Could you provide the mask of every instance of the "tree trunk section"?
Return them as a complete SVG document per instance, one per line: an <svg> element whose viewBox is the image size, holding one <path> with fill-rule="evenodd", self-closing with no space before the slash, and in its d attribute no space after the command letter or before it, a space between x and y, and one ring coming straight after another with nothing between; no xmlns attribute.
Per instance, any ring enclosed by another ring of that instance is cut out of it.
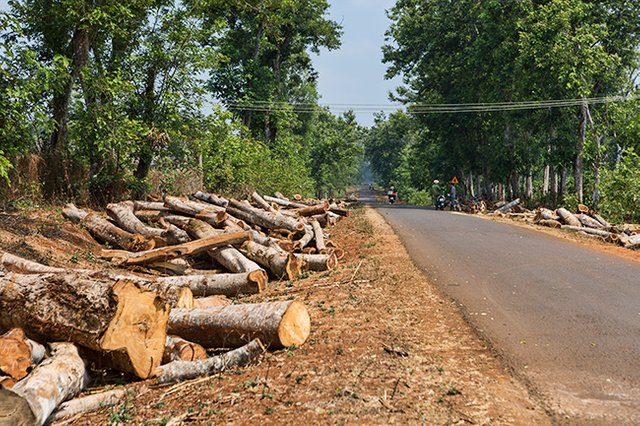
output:
<svg viewBox="0 0 640 426"><path fill-rule="evenodd" d="M316 248L319 254L326 254L327 250L324 239L324 232L320 224L317 220L313 219L310 222L313 229L315 242L316 242Z"/></svg>
<svg viewBox="0 0 640 426"><path fill-rule="evenodd" d="M247 241L250 237L250 233L246 232L224 234L216 235L206 238L178 245L160 248L152 250L124 255L116 256L111 260L118 265L143 265L159 261L164 261L186 256L190 256L215 248L228 245L237 245Z"/></svg>
<svg viewBox="0 0 640 426"><path fill-rule="evenodd" d="M290 217L265 211L254 207L247 203L239 202L235 200L230 200L229 208L227 206L227 212L232 215L245 221L268 229L286 229L293 232L300 232L304 231L304 224Z"/></svg>
<svg viewBox="0 0 640 426"><path fill-rule="evenodd" d="M117 246L129 251L139 251L152 249L155 245L154 240L145 237L139 234L132 234L112 224L95 213L88 213L78 208L72 204L68 204L63 210L64 216L75 223L79 223L95 237L100 240Z"/></svg>
<svg viewBox="0 0 640 426"><path fill-rule="evenodd" d="M158 278L159 281L171 286L187 286L195 297L204 297L216 295L222 295L230 297L236 297L242 294L255 294L263 292L266 288L267 280L267 274L263 269L243 273L204 275L190 275L178 277L168 277Z"/></svg>
<svg viewBox="0 0 640 426"><path fill-rule="evenodd" d="M202 360L207 358L206 350L201 345L187 341L177 336L167 335L165 348L162 361L162 364L166 364L175 361L189 361Z"/></svg>
<svg viewBox="0 0 640 426"><path fill-rule="evenodd" d="M297 278L301 273L304 262L291 254L285 254L273 248L260 245L252 241L247 241L242 248L248 258L256 262L264 267L277 279L281 279L292 280Z"/></svg>
<svg viewBox="0 0 640 426"><path fill-rule="evenodd" d="M29 335L43 341L69 341L107 355L111 360L113 368L145 378L154 371L162 358L169 310L167 305L154 293L129 280L123 279L117 281L101 279L93 275L72 273L63 274L23 275L8 273L0 278L0 326L7 328L20 327Z"/></svg>
<svg viewBox="0 0 640 426"><path fill-rule="evenodd" d="M208 203L221 207L226 208L229 203L227 199L218 196L214 194L206 193L200 192L202 191L198 191L192 196L195 198Z"/></svg>
<svg viewBox="0 0 640 426"><path fill-rule="evenodd" d="M240 367L248 364L256 360L265 350L259 339L255 339L246 345L228 352L207 359L196 361L176 361L162 366L156 371L157 381L160 384L183 381L193 379L200 376L218 374L230 369Z"/></svg>
<svg viewBox="0 0 640 426"><path fill-rule="evenodd" d="M62 403L54 413L49 418L49 422L58 421L67 418L94 411L99 409L116 405L126 397L126 389L115 389L109 391L93 394L78 398L75 398Z"/></svg>
<svg viewBox="0 0 640 426"><path fill-rule="evenodd" d="M26 378L13 387L11 391L25 399L31 409L36 425L43 425L58 405L64 401L80 393L88 381L85 363L78 353L77 347L70 343L52 343L52 356L44 361ZM14 420L14 424L18 424L27 420L19 417L10 420ZM1 420L7 413L0 413Z"/></svg>
<svg viewBox="0 0 640 426"><path fill-rule="evenodd" d="M157 228L151 228L141 222L139 218L134 215L134 206L132 201L125 201L120 203L112 203L107 206L107 211L110 217L124 230L134 234L139 234L149 236L162 237L165 230Z"/></svg>
<svg viewBox="0 0 640 426"><path fill-rule="evenodd" d="M324 271L331 270L336 268L338 264L337 258L335 254L295 254L296 257L303 260L306 266L306 269L313 271Z"/></svg>
<svg viewBox="0 0 640 426"><path fill-rule="evenodd" d="M258 338L267 346L278 348L304 344L310 333L310 319L306 308L302 303L295 301L284 301L253 304L245 304L195 309L176 309L171 312L168 329L169 333L200 344L205 347L214 348L233 348L242 346L252 339Z"/></svg>
<svg viewBox="0 0 640 426"><path fill-rule="evenodd" d="M38 343L27 338L21 328L13 328L0 337L0 374L4 373L16 381L25 378L31 369L32 365L36 365L41 362L45 355L45 348Z"/></svg>
<svg viewBox="0 0 640 426"><path fill-rule="evenodd" d="M579 219L573 214L564 208L557 208L556 213L564 224L576 227L581 227L582 225Z"/></svg>

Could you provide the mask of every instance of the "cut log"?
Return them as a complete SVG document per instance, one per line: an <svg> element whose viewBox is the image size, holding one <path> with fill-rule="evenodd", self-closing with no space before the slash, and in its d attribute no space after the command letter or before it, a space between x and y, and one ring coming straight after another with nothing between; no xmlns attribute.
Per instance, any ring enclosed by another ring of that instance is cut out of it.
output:
<svg viewBox="0 0 640 426"><path fill-rule="evenodd" d="M577 213L588 214L591 210L589 207L583 204L578 204L577 209Z"/></svg>
<svg viewBox="0 0 640 426"><path fill-rule="evenodd" d="M162 364L166 364L175 361L192 361L206 359L207 355L206 350L201 345L187 341L177 336L167 335L165 350L163 355Z"/></svg>
<svg viewBox="0 0 640 426"><path fill-rule="evenodd" d="M13 328L0 337L0 375L3 373L9 376L17 382L27 376L32 366L41 362L45 355L45 348L38 343L27 338L21 328Z"/></svg>
<svg viewBox="0 0 640 426"><path fill-rule="evenodd" d="M324 239L324 232L320 224L317 220L313 219L310 222L314 233L314 237L316 244L316 248L319 254L326 254L327 250Z"/></svg>
<svg viewBox="0 0 640 426"><path fill-rule="evenodd" d="M543 220L547 220L560 221L560 217L553 211L542 207L536 211L536 215L535 219L536 221Z"/></svg>
<svg viewBox="0 0 640 426"><path fill-rule="evenodd" d="M70 343L51 343L52 352L51 356L34 369L32 373L13 387L11 391L26 401L31 410L33 416L31 419L22 417L25 413L16 412L10 413L0 411L0 419L7 419L9 424L28 424L28 420L36 421L30 424L43 425L59 404L81 392L88 380L85 363L78 353L76 346Z"/></svg>
<svg viewBox="0 0 640 426"><path fill-rule="evenodd" d="M16 383L17 381L11 377L10 376L6 376L0 375L0 391L4 388L9 389L13 387ZM0 412L2 412L2 396L0 393ZM0 418L0 426L2 426L6 423L3 423L1 416Z"/></svg>
<svg viewBox="0 0 640 426"><path fill-rule="evenodd" d="M588 215L583 213L575 215L582 225L582 226L597 229L605 229L605 226L600 223L600 222Z"/></svg>
<svg viewBox="0 0 640 426"><path fill-rule="evenodd" d="M163 277L147 279L133 275L119 275L106 273L105 277L116 281L123 280L128 280L136 283L140 288L148 290L156 294L166 303L173 308L188 308L193 306L193 295L189 287L183 284L166 281L171 278L182 278L180 277ZM101 271L90 275L94 277L101 275Z"/></svg>
<svg viewBox="0 0 640 426"><path fill-rule="evenodd" d="M235 200L231 200L227 210L229 214L250 223L269 229L281 228L294 232L300 232L304 231L304 224L291 217L286 216L279 213L268 212L254 207L247 203L243 203Z"/></svg>
<svg viewBox="0 0 640 426"><path fill-rule="evenodd" d="M591 211L590 210L589 215L600 223L606 229L611 229L614 227L610 223L597 213L595 211Z"/></svg>
<svg viewBox="0 0 640 426"><path fill-rule="evenodd" d="M123 229L131 233L149 236L162 237L165 229L153 228L146 225L134 214L134 203L131 201L124 201L124 202L108 204L107 211L110 217Z"/></svg>
<svg viewBox="0 0 640 426"><path fill-rule="evenodd" d="M221 207L226 208L229 202L227 199L218 196L214 194L201 192L202 191L198 191L192 196L195 198L202 201Z"/></svg>
<svg viewBox="0 0 640 426"><path fill-rule="evenodd" d="M297 258L291 254L285 254L273 248L263 246L252 241L247 241L242 247L243 252L246 253L247 257L261 265L277 279L283 279L292 280L297 278L300 274L304 263L301 259Z"/></svg>
<svg viewBox="0 0 640 426"><path fill-rule="evenodd" d="M300 239L295 242L296 243L295 245L296 249L301 250L304 248L313 240L314 236L314 231L312 226L310 225L305 225L305 231L303 235Z"/></svg>
<svg viewBox="0 0 640 426"><path fill-rule="evenodd" d="M115 389L108 391L93 394L82 397L76 398L63 402L59 407L49 418L49 422L57 421L82 414L97 410L101 408L108 407L116 405L126 397L126 389Z"/></svg>
<svg viewBox="0 0 640 426"><path fill-rule="evenodd" d="M559 229L563 226L562 225L559 221L551 219L541 219L536 223L542 226Z"/></svg>
<svg viewBox="0 0 640 426"><path fill-rule="evenodd" d="M163 212L169 212L170 210L169 208L165 207L163 202L140 201L136 200L134 203L134 209L136 212L141 210L145 210L154 211L152 210Z"/></svg>
<svg viewBox="0 0 640 426"><path fill-rule="evenodd" d="M264 270L261 269L245 273L202 275L190 275L178 277L168 277L158 278L158 281L166 284L170 286L188 287L194 296L199 297L205 297L215 295L222 295L232 297L236 297L241 294L256 294L265 290L267 282L267 275Z"/></svg>
<svg viewBox="0 0 640 426"><path fill-rule="evenodd" d="M350 211L346 209L338 207L335 203L332 203L329 208L329 212L343 217L347 217L350 215Z"/></svg>
<svg viewBox="0 0 640 426"><path fill-rule="evenodd" d="M194 361L176 361L159 367L156 373L157 377L157 382L161 384L181 381L193 379L200 376L218 374L230 369L243 366L255 361L265 350L259 339L255 339L246 345L228 352L204 360Z"/></svg>
<svg viewBox="0 0 640 426"><path fill-rule="evenodd" d="M566 225L562 225L561 229L572 230L570 231L580 232L584 232L592 235L596 235L605 238L610 239L612 234L610 232L598 229L589 228L578 226Z"/></svg>
<svg viewBox="0 0 640 426"><path fill-rule="evenodd" d="M170 215L174 215L174 212L172 212L168 209L163 211L153 210L138 210L134 211L135 216L139 219L146 222L159 222L161 218Z"/></svg>
<svg viewBox="0 0 640 426"><path fill-rule="evenodd" d="M573 214L566 209L564 208L558 208L556 211L562 222L566 225L577 227L581 227L582 225L579 219Z"/></svg>
<svg viewBox="0 0 640 426"><path fill-rule="evenodd" d="M310 319L306 308L302 303L295 301L282 301L265 303L233 305L222 307L217 307L193 309L176 309L171 312L168 330L170 334L178 335L190 341L196 342L205 347L216 348L231 348L240 347L255 338L259 338L264 344L275 348L288 347L294 345L302 345L308 337L310 332Z"/></svg>
<svg viewBox="0 0 640 426"><path fill-rule="evenodd" d="M261 196L258 193L254 191L251 195L252 198L259 207L266 211L278 214L279 212Z"/></svg>
<svg viewBox="0 0 640 426"><path fill-rule="evenodd" d="M289 201L289 199L280 192L276 192L275 191L274 196L282 200Z"/></svg>
<svg viewBox="0 0 640 426"><path fill-rule="evenodd" d="M520 199L518 198L506 204L496 210L497 213L500 213L505 214L511 210L514 207L519 204L520 204Z"/></svg>
<svg viewBox="0 0 640 426"><path fill-rule="evenodd" d="M62 273L66 271L64 268L60 268L47 266L14 255L0 250L0 266L9 271L21 273L26 273L30 274L35 273Z"/></svg>
<svg viewBox="0 0 640 426"><path fill-rule="evenodd" d="M331 270L336 268L338 264L338 260L335 254L303 254L295 254L296 257L304 261L307 269L313 271L322 271Z"/></svg>
<svg viewBox="0 0 640 426"><path fill-rule="evenodd" d="M201 298L195 298L194 301L193 308L201 308L216 307L227 306L232 304L231 300L230 300L225 296L215 295L217 296L212 296Z"/></svg>
<svg viewBox="0 0 640 426"><path fill-rule="evenodd" d="M165 339L169 308L156 294L129 280L117 280L104 279L88 274L69 273L61 274L25 275L7 273L0 277L0 326L7 328L20 327L29 335L41 341L70 341L98 352L105 353L110 357L113 368L145 378L155 370L161 360Z"/></svg>
<svg viewBox="0 0 640 426"><path fill-rule="evenodd" d="M72 204L67 204L63 210L63 214L67 219L80 224L92 234L96 238L101 241L115 245L129 251L139 251L152 249L155 245L155 241L152 239L139 234L132 234L114 225L97 214L93 213L88 213L78 208Z"/></svg>
<svg viewBox="0 0 640 426"><path fill-rule="evenodd" d="M228 245L238 245L250 239L250 233L246 232L240 233L233 233L217 235L202 239L178 245L160 248L152 250L136 253L130 253L127 255L116 256L111 260L118 265L142 265L159 261L164 261L185 256L190 256L215 248Z"/></svg>
<svg viewBox="0 0 640 426"><path fill-rule="evenodd" d="M186 243L191 241L187 232L180 228L172 224L165 220L165 218L160 218L159 223L165 228L161 236L166 239L167 243L171 245L182 244Z"/></svg>
<svg viewBox="0 0 640 426"><path fill-rule="evenodd" d="M323 203L305 207L294 210L298 215L303 216L312 216L326 213L330 208L329 202L325 200Z"/></svg>

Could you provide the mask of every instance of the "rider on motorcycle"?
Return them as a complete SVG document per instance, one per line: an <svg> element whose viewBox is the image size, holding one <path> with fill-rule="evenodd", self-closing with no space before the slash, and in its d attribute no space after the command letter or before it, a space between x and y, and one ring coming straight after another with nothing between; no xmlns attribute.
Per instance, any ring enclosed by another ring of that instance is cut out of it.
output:
<svg viewBox="0 0 640 426"><path fill-rule="evenodd" d="M431 192L432 202L435 207L437 200L437 199L443 192L443 190L439 183L439 180L435 179L437 180L434 180L432 185L431 188Z"/></svg>
<svg viewBox="0 0 640 426"><path fill-rule="evenodd" d="M387 194L388 195L388 199L390 203L395 203L393 202L397 201L397 192L394 187L395 186L391 186Z"/></svg>

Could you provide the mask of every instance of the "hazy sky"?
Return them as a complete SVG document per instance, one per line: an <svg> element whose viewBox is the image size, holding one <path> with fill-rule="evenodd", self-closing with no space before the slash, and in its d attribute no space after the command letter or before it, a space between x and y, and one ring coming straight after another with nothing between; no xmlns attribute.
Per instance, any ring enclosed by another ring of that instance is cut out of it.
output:
<svg viewBox="0 0 640 426"><path fill-rule="evenodd" d="M325 104L389 104L388 93L401 83L400 79L384 80L386 65L381 62L382 57L381 48L384 43L384 33L390 24L384 12L395 4L395 0L329 0L331 19L341 24L343 28L342 47L335 51L322 50L320 56L314 56L314 65L319 74L319 91L322 97L320 103ZM357 119L364 125L373 125L373 113L357 113Z"/></svg>

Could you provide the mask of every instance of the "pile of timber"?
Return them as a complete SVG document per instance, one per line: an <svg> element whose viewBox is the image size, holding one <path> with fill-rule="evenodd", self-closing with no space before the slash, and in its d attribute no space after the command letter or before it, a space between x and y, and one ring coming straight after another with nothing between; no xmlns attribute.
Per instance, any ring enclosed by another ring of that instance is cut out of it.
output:
<svg viewBox="0 0 640 426"><path fill-rule="evenodd" d="M166 196L162 202L128 201L107 205L106 215L67 205L63 211L64 216L85 228L100 242L108 245L100 255L114 266L105 270L74 269L46 266L0 250L0 424L40 424L118 402L125 394L119 390L74 399L89 383L88 365L115 370L140 379L149 379L159 384L174 382L220 372L255 361L267 348L282 348L305 343L310 333L310 318L303 303L293 300L242 304L242 297L263 292L271 280L294 280L306 271L326 271L336 267L344 252L329 238L328 228L350 213L345 204L322 200L288 199L278 193L272 198L253 193L250 200L241 201L198 191L189 198ZM208 350L220 354L209 357Z"/></svg>
<svg viewBox="0 0 640 426"><path fill-rule="evenodd" d="M640 249L640 225L613 225L595 211L583 204L579 204L574 213L565 208L559 208L555 210L540 207L533 211L524 208L520 203L520 198L508 203L504 202L495 204L495 210L490 214L524 221L533 224L575 232L585 236L616 244L629 249Z"/></svg>

